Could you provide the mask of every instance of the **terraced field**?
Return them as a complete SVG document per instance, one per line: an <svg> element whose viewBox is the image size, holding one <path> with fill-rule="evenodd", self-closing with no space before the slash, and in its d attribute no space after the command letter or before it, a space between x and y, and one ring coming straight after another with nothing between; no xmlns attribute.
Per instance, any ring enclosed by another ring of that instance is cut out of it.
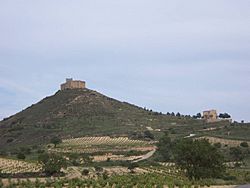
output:
<svg viewBox="0 0 250 188"><path fill-rule="evenodd" d="M2 173L11 174L23 173L32 172L37 172L41 171L41 165L34 163L28 162L17 160L10 159L0 158L0 170Z"/></svg>
<svg viewBox="0 0 250 188"><path fill-rule="evenodd" d="M49 148L50 153L51 152L68 153L86 153L107 152L128 151L133 151L131 150L140 151L150 151L155 149L155 148L154 144L157 142L151 141L133 140L126 137L119 137L113 138L106 136L102 136L104 137L85 137L75 138L63 140L61 144L57 145L59 146L55 148Z"/></svg>
<svg viewBox="0 0 250 188"><path fill-rule="evenodd" d="M154 173L167 176L179 179L187 179L184 174L185 173L174 166L170 165L168 166L154 166L146 167L142 167L142 169L150 173Z"/></svg>
<svg viewBox="0 0 250 188"><path fill-rule="evenodd" d="M99 156L94 156L93 159L94 163L95 162L107 161L108 159L112 161L131 161L141 159L143 156L142 155L138 156L127 156L127 157L123 155L97 155Z"/></svg>
<svg viewBox="0 0 250 188"><path fill-rule="evenodd" d="M148 142L140 140L132 140L127 137L120 137L112 138L108 136L105 136L101 137L84 137L69 139L63 140L63 144L68 145L146 145L156 143L154 142Z"/></svg>

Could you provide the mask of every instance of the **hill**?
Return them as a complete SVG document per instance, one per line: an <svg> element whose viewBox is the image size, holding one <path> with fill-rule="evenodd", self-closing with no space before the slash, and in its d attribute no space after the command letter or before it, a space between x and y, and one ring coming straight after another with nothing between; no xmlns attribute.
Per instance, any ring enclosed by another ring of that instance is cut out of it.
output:
<svg viewBox="0 0 250 188"><path fill-rule="evenodd" d="M181 118L173 116L169 116L159 113L147 110L142 108L125 102L121 102L101 94L95 91L86 88L84 89L74 89L59 91L52 96L45 98L36 104L32 105L26 109L0 122L0 149L9 148L25 145L34 145L47 143L51 137L56 135L64 138L68 138L84 136L115 135L128 135L138 137L149 127L153 129L166 129L172 126L194 124L201 124L200 121L189 118Z"/></svg>

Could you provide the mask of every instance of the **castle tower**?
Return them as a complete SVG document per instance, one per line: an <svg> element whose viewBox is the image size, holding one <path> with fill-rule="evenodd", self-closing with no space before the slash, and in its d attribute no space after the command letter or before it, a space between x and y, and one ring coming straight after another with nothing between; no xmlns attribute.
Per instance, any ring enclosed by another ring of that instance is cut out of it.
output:
<svg viewBox="0 0 250 188"><path fill-rule="evenodd" d="M71 78L66 78L66 82L62 84L61 85L61 90L72 89L82 89L86 88L86 84L85 81L75 80L74 80Z"/></svg>
<svg viewBox="0 0 250 188"><path fill-rule="evenodd" d="M215 110L207 110L209 111L204 111L203 114L203 118L208 122L216 122L217 120L217 111Z"/></svg>

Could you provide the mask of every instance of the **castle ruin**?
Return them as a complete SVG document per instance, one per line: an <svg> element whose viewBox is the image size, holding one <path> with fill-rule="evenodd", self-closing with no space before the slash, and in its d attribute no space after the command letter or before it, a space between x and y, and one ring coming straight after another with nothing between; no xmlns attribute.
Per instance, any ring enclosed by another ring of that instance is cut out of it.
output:
<svg viewBox="0 0 250 188"><path fill-rule="evenodd" d="M205 121L206 119L206 122L210 123L218 121L217 111L215 110L210 110L206 111L203 111L203 117Z"/></svg>
<svg viewBox="0 0 250 188"><path fill-rule="evenodd" d="M75 80L74 80L71 78L67 78L65 83L61 84L61 90L72 89L83 89L87 86L86 85L85 81Z"/></svg>

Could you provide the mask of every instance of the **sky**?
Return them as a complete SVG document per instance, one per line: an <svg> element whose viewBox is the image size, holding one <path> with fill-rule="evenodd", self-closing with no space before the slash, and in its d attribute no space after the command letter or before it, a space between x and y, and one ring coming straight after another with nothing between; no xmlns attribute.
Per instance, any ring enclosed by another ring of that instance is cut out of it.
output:
<svg viewBox="0 0 250 188"><path fill-rule="evenodd" d="M85 80L88 88L98 91L110 97L162 112L176 112L193 115L204 110L215 109L220 113L227 112L237 121L250 121L250 0L188 0L104 0L0 0L0 119L16 113L39 101L43 98L54 94L67 77L81 80Z"/></svg>

